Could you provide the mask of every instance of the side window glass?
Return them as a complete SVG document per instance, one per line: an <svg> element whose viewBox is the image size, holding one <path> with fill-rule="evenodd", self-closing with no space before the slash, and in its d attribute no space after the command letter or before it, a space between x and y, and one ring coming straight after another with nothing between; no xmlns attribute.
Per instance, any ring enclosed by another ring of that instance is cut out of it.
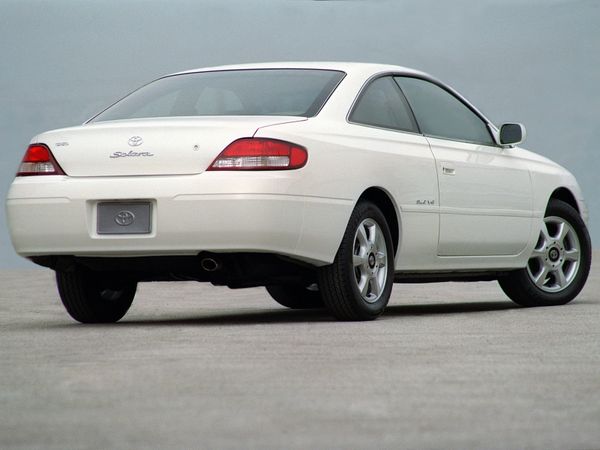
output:
<svg viewBox="0 0 600 450"><path fill-rule="evenodd" d="M395 78L409 102L422 132L427 135L494 146L494 142L484 121L453 95L444 89L430 82L417 78L397 77Z"/></svg>
<svg viewBox="0 0 600 450"><path fill-rule="evenodd" d="M370 83L362 93L355 106L349 118L353 122L380 127L412 132L416 132L417 128L408 106L406 100L391 77L383 77L377 79Z"/></svg>

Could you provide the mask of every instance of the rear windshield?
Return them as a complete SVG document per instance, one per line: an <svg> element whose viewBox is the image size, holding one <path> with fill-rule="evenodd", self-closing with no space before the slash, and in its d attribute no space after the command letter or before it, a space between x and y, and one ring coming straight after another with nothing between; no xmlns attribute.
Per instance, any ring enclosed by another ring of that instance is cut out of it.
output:
<svg viewBox="0 0 600 450"><path fill-rule="evenodd" d="M165 77L150 83L135 91L93 118L90 122L142 118L188 116L234 116L245 115L292 116L311 117L316 115L337 85L345 75L343 72L328 70L282 69L254 69L190 73Z"/></svg>

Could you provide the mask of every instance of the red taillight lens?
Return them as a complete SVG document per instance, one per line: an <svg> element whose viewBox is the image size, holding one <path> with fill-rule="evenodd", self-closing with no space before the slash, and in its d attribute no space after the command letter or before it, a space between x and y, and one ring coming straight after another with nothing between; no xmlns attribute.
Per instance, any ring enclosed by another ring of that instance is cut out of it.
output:
<svg viewBox="0 0 600 450"><path fill-rule="evenodd" d="M43 144L31 144L28 148L18 169L17 176L48 175L65 175L65 174L56 161L48 147Z"/></svg>
<svg viewBox="0 0 600 450"><path fill-rule="evenodd" d="M214 161L207 170L215 171L218 170L284 170L297 169L302 167L306 164L308 157L306 149L298 145L283 141L271 139L259 138L244 138L235 141L228 145Z"/></svg>

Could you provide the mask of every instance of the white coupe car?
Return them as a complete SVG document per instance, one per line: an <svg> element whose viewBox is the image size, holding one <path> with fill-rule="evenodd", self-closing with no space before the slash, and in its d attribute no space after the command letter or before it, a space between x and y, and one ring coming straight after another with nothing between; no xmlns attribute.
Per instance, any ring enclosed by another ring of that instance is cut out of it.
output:
<svg viewBox="0 0 600 450"><path fill-rule="evenodd" d="M523 306L556 305L571 301L584 286L591 264L591 243L586 226L587 212L577 180L564 168L541 156L517 147L526 134L521 124L494 125L456 91L425 73L397 66L354 63L270 63L200 69L164 76L133 92L80 126L41 133L31 141L5 202L12 241L18 254L55 271L59 294L70 316L83 323L118 321L129 310L139 281L198 280L235 288L263 286L278 303L291 308L325 308L342 320L374 320L386 308L394 282L468 281L497 280L510 299Z"/></svg>

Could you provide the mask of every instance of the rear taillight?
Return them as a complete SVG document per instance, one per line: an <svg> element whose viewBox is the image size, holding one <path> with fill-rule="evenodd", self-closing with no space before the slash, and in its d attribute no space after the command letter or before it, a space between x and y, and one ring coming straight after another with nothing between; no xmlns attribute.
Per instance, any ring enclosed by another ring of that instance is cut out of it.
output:
<svg viewBox="0 0 600 450"><path fill-rule="evenodd" d="M226 147L213 162L207 170L213 171L222 170L284 170L297 169L302 167L306 164L308 157L306 149L298 145L283 141L273 139L257 138L243 138L233 142Z"/></svg>
<svg viewBox="0 0 600 450"><path fill-rule="evenodd" d="M51 152L47 146L43 144L31 144L27 150L18 169L17 176L48 175L66 175L54 158Z"/></svg>

